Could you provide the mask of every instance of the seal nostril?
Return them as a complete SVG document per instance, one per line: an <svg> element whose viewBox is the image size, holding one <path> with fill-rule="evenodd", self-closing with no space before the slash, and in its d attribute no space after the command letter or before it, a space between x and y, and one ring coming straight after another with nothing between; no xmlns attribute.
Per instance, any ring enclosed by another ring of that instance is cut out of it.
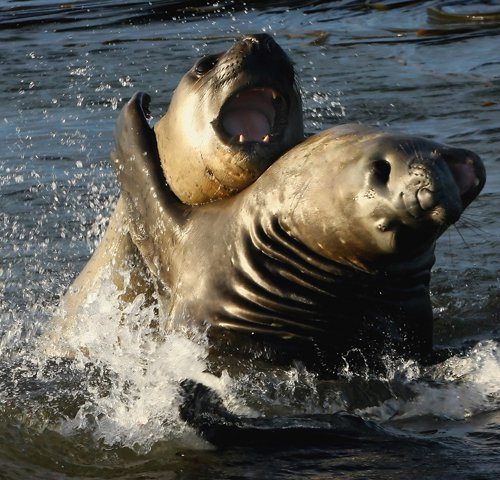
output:
<svg viewBox="0 0 500 480"><path fill-rule="evenodd" d="M267 34L256 34L252 35L248 35L242 39L249 44L252 51L262 51L262 50L273 53L277 44L271 36Z"/></svg>
<svg viewBox="0 0 500 480"><path fill-rule="evenodd" d="M273 52L274 49L276 45L276 43L272 37L268 37L265 41L265 47L269 52Z"/></svg>
<svg viewBox="0 0 500 480"><path fill-rule="evenodd" d="M416 197L419 204L422 210L426 211L430 210L436 206L436 200L435 195L430 189L426 188L421 188L417 193Z"/></svg>
<svg viewBox="0 0 500 480"><path fill-rule="evenodd" d="M379 159L374 161L372 167L372 171L375 179L380 183L384 185L388 183L390 177L391 169L391 165L387 160L383 159Z"/></svg>
<svg viewBox="0 0 500 480"><path fill-rule="evenodd" d="M252 44L259 44L259 39L256 37L258 36L250 35L249 36L245 36L242 40L243 41Z"/></svg>

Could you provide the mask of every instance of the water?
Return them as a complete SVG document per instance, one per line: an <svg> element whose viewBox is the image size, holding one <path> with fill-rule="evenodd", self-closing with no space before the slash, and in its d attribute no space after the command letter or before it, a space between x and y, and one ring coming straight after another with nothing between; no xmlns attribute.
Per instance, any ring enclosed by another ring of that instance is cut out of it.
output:
<svg viewBox="0 0 500 480"><path fill-rule="evenodd" d="M494 479L500 470L500 351L499 347L500 187L500 93L499 22L434 24L425 10L445 2L384 2L388 9L368 8L368 2L279 2L221 2L212 7L201 1L186 9L181 2L59 2L33 0L2 2L0 9L0 135L4 141L0 161L0 479L40 478L201 479L257 478ZM223 50L240 34L261 31L271 33L296 62L304 95L307 131L314 132L339 123L358 121L404 130L473 149L484 159L488 174L487 186L459 223L440 239L432 286L436 320L436 345L462 347L464 352L432 367L392 359L385 377L374 377L348 367L340 378L324 381L302 368L240 368L217 377L207 375L204 340L155 333L148 326L152 313L132 303L120 317L115 292L111 286L85 307L96 328L80 332L90 352L73 360L48 359L36 343L57 307L58 300L95 248L118 191L108 160L114 124L120 106L138 89L151 93L154 118L159 119L179 78L202 53ZM222 431L226 446L215 448L182 421L178 410L184 401L178 383L186 377L202 382L217 391L228 411L245 419L252 428L238 432ZM449 12L500 11L500 3L492 2L447 2Z"/></svg>

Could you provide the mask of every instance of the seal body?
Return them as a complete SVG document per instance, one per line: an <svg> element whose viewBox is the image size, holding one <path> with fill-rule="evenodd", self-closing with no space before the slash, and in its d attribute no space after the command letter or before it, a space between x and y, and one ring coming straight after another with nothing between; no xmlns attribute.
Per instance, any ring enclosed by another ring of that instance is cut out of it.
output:
<svg viewBox="0 0 500 480"><path fill-rule="evenodd" d="M208 202L233 194L249 185L284 151L303 140L303 124L301 100L293 67L289 59L272 38L263 34L245 36L225 53L204 57L196 63L180 81L165 116L156 124L153 131L147 122L149 98L145 93L138 93L124 106L114 134L131 153L139 143L147 151L159 152L165 169L161 174L165 182L164 188L171 188L181 201L191 204ZM61 336L71 335L71 330L83 304L101 290L103 283L112 282L121 293L120 298L125 302L131 302L141 293L150 293L155 287L155 282L129 235L126 204L121 197L115 208L104 236L88 263L67 291L61 302L61 312L47 343L57 343ZM171 183L167 187L164 174Z"/></svg>
<svg viewBox="0 0 500 480"><path fill-rule="evenodd" d="M243 352L282 361L301 360L320 368L334 365L347 355L357 351L364 359L380 358L384 351L422 358L432 351L432 312L429 294L430 270L434 262L434 242L452 224L458 220L463 210L478 195L485 181L484 168L479 158L468 150L450 147L418 137L387 132L359 125L349 125L331 129L308 139L285 154L249 187L231 198L195 208L176 202L171 192L163 188L158 156L153 151L139 157L118 143L113 157L116 171L130 210L130 233L152 272L172 292L167 315L162 320L164 328L170 329L189 324L206 329L214 352ZM149 179L150 189L143 191L137 188L137 177L142 175Z"/></svg>

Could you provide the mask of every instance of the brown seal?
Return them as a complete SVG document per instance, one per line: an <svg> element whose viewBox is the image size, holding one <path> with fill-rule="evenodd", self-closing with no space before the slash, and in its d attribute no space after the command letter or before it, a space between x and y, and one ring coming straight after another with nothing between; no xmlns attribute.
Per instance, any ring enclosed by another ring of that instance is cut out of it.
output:
<svg viewBox="0 0 500 480"><path fill-rule="evenodd" d="M274 360L301 360L320 368L334 364L350 352L360 352L366 358L380 358L382 352L392 351L411 356L423 357L431 352L433 319L429 292L430 270L434 262L434 248L437 238L460 217L461 213L479 193L486 181L482 161L469 150L447 146L419 137L394 133L359 125L348 125L331 129L310 138L286 153L245 190L230 198L195 208L182 204L165 188L157 152L148 149L149 140L141 136L133 146L118 136L114 160L115 169L131 212L131 234L150 269L171 292L168 316L161 319L165 328L194 324L206 328L215 352L247 352L254 355L265 355Z"/></svg>
<svg viewBox="0 0 500 480"><path fill-rule="evenodd" d="M196 63L180 81L165 116L156 124L153 131L143 117L149 103L149 96L143 93L136 93L122 110L116 133L123 143L126 139L133 149L137 136L147 140L146 149L157 152L157 142L167 178L182 201L190 204L206 202L230 195L244 188L288 148L303 140L303 123L300 94L292 63L273 39L266 34L246 35L223 54L205 56ZM81 307L89 297L99 291L103 282L112 281L121 293L121 300L131 302L141 293L151 294L152 287L149 272L129 235L125 201L120 198L110 219L108 227L99 245L89 261L63 297L59 326L65 329L71 326ZM61 333L55 333L51 338L57 338Z"/></svg>

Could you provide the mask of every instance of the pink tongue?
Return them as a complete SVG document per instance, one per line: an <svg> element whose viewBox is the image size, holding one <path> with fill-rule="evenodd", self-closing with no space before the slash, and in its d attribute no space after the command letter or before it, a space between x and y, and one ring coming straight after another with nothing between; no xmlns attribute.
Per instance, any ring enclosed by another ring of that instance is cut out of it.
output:
<svg viewBox="0 0 500 480"><path fill-rule="evenodd" d="M238 136L243 135L245 141L262 141L263 137L270 133L271 127L268 120L264 114L257 110L245 109L235 109L228 112L224 115L223 124L224 129L232 136Z"/></svg>

